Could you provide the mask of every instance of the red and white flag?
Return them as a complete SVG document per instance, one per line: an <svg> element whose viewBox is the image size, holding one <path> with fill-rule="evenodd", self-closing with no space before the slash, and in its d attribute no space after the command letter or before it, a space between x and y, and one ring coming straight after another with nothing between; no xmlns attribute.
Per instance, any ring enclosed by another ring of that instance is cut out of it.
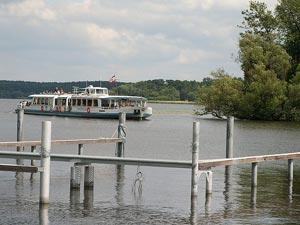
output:
<svg viewBox="0 0 300 225"><path fill-rule="evenodd" d="M110 78L109 82L111 83L115 83L117 80L115 75L114 75Z"/></svg>

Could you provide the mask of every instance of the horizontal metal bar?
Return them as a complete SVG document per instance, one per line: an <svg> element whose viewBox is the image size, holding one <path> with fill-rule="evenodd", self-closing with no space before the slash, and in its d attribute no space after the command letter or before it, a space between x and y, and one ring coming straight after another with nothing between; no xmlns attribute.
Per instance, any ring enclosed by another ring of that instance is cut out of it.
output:
<svg viewBox="0 0 300 225"><path fill-rule="evenodd" d="M191 168L191 161L166 160L147 159L133 158L127 158L109 157L91 156L83 155L55 154L51 154L51 161L73 162L76 163L89 163L110 164L133 165L147 166L158 167L183 168ZM18 158L34 160L40 160L40 153L19 152L5 151L0 151L0 158L12 158L16 159Z"/></svg>
<svg viewBox="0 0 300 225"><path fill-rule="evenodd" d="M9 171L22 172L26 172L35 173L40 171L39 168L40 167L32 166L19 165L5 164L0 164L0 171Z"/></svg>
<svg viewBox="0 0 300 225"><path fill-rule="evenodd" d="M105 143L114 143L123 142L126 140L122 138L99 138L97 139L82 139L64 140L52 140L51 143L53 145L64 145L71 144L86 144ZM0 142L0 147L13 147L32 146L39 146L41 145L41 141L22 141L18 142Z"/></svg>
<svg viewBox="0 0 300 225"><path fill-rule="evenodd" d="M300 152L296 152L294 153L289 153L277 154L267 155L253 156L243 157L233 158L221 159L203 160L199 160L198 163L198 168L201 169L209 168L213 167L222 166L226 166L242 164L253 163L263 162L270 161L279 160L298 159L300 158Z"/></svg>

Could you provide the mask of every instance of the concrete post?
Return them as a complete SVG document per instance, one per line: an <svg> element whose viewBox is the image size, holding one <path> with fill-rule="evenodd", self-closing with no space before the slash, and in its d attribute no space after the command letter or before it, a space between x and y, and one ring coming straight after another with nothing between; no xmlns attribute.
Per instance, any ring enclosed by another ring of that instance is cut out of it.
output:
<svg viewBox="0 0 300 225"><path fill-rule="evenodd" d="M233 116L229 116L227 119L227 127L226 144L226 158L232 158L233 156L233 140L234 124L234 118Z"/></svg>
<svg viewBox="0 0 300 225"><path fill-rule="evenodd" d="M193 135L192 154L192 169L191 188L191 196L198 196L198 176L199 178L198 171L199 150L199 147L200 143L199 139L200 133L200 123L198 122L194 122L193 125Z"/></svg>
<svg viewBox="0 0 300 225"><path fill-rule="evenodd" d="M41 166L43 170L40 174L40 204L47 204L49 203L49 199L50 179L50 161L51 141L51 121L43 121L42 124L42 128L41 149Z"/></svg>
<svg viewBox="0 0 300 225"><path fill-rule="evenodd" d="M122 112L120 113L119 114L119 119L118 134L118 138L123 138L124 140L126 136L125 129L126 113ZM119 157L124 157L124 151L125 145L124 147L124 142L121 142L117 143L117 149L116 156Z"/></svg>
<svg viewBox="0 0 300 225"><path fill-rule="evenodd" d="M257 187L257 163L252 163L252 187Z"/></svg>

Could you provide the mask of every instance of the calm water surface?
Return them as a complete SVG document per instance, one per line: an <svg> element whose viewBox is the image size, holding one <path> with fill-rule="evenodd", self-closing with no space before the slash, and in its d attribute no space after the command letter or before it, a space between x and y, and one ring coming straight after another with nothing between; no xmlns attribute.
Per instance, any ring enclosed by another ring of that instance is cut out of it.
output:
<svg viewBox="0 0 300 225"><path fill-rule="evenodd" d="M69 186L70 169L71 163L51 162L50 204L48 208L39 208L39 177L37 173L32 180L29 173L16 178L14 172L0 172L0 224L296 224L300 223L300 168L298 160L294 162L294 181L292 186L287 183L287 161L258 163L258 186L255 192L251 192L251 165L243 165L232 167L230 173L226 173L223 167L213 169L213 193L211 198L205 198L205 176L200 177L199 198L191 202L190 193L191 171L187 169L179 169L129 166L119 167L112 165L95 165L95 186L93 191L70 191ZM201 140L200 159L225 158L226 121L195 117L189 113L194 109L189 105L175 105L153 104L154 112L159 112L147 121L126 121L127 137L125 153L126 157L166 159L191 160L192 125L194 121L200 121L201 131ZM234 142L234 156L245 156L299 151L300 123L235 121ZM41 140L41 123L45 120L52 120L52 139L112 137L118 125L118 120L80 119L36 116L24 115L24 140ZM16 115L13 111L17 101L0 99L0 141L16 141ZM84 145L84 154L114 157L115 144ZM57 153L77 153L77 146L53 146L51 151ZM138 168L143 173L142 192L133 191ZM0 159L0 163L15 163L15 160Z"/></svg>

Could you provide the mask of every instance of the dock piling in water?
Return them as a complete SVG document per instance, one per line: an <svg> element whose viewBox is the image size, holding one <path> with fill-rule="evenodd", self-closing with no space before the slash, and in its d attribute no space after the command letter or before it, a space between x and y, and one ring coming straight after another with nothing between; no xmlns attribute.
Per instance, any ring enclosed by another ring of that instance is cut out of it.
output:
<svg viewBox="0 0 300 225"><path fill-rule="evenodd" d="M198 185L199 173L198 169L199 153L199 149L200 143L199 139L200 135L200 122L194 122L193 125L193 134L192 153L192 170L191 189L191 196L198 196Z"/></svg>
<svg viewBox="0 0 300 225"><path fill-rule="evenodd" d="M118 134L118 138L125 138L126 136L125 129L126 113L122 112L120 113L119 114L119 119ZM116 156L119 157L124 157L124 151L125 145L124 147L124 142L119 142L118 144L117 142L117 147Z"/></svg>
<svg viewBox="0 0 300 225"><path fill-rule="evenodd" d="M233 139L234 123L234 118L233 116L229 116L227 119L227 126L226 143L226 158L233 158Z"/></svg>
<svg viewBox="0 0 300 225"><path fill-rule="evenodd" d="M23 126L24 110L22 109L18 109L17 112L17 141L22 141L23 139ZM23 161L25 160L22 159L17 159L16 161L17 165L23 165ZM22 152L24 147L20 146L17 147L17 152Z"/></svg>
<svg viewBox="0 0 300 225"><path fill-rule="evenodd" d="M41 149L41 166L43 170L40 174L40 204L48 204L49 202L49 197L50 177L50 161L51 141L51 121L43 121L42 124L42 128Z"/></svg>

